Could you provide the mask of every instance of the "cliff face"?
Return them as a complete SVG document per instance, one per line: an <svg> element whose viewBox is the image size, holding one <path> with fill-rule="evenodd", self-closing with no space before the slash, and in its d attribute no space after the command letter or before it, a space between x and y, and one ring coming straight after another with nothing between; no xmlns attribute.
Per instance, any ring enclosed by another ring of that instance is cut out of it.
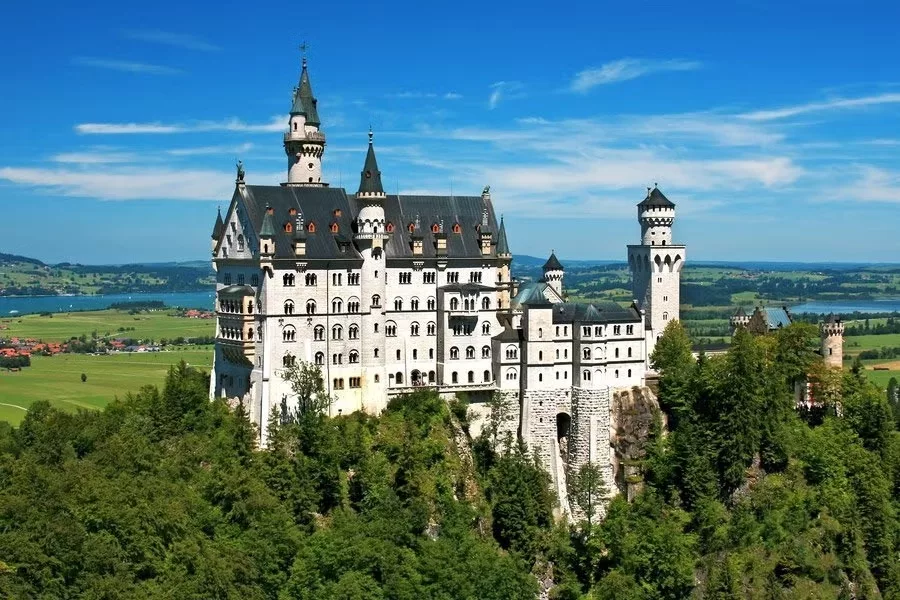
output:
<svg viewBox="0 0 900 600"><path fill-rule="evenodd" d="M613 394L611 406L610 433L610 445L613 451L612 463L614 478L619 489L630 502L642 490L643 482L639 468L640 462L646 457L646 448L656 413L660 414L664 432L666 427L666 419L660 408L656 397L649 387L635 387L630 389L618 391Z"/></svg>

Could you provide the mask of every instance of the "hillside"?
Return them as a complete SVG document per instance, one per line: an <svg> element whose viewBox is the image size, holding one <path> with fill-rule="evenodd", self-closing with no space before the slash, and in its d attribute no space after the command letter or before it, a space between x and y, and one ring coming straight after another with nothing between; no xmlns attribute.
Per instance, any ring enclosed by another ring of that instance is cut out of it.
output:
<svg viewBox="0 0 900 600"><path fill-rule="evenodd" d="M100 294L158 292L183 292L210 289L214 281L211 266L196 263L181 263L114 265L84 265L68 263L46 264L36 259L15 255L0 253L0 296L56 295L67 294Z"/></svg>

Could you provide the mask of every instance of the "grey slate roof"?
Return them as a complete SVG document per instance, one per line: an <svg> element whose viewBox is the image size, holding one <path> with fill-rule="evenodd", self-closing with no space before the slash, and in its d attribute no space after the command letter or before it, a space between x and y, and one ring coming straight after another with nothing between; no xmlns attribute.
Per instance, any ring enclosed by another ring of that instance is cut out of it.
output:
<svg viewBox="0 0 900 600"><path fill-rule="evenodd" d="M524 333L522 329L517 329L506 327L502 332L492 338L492 339L500 342L509 343L509 342L516 343L520 342L524 340Z"/></svg>
<svg viewBox="0 0 900 600"><path fill-rule="evenodd" d="M427 196L387 195L384 204L386 222L392 223L396 228L386 244L387 258L413 258L408 227L419 215L423 242L423 257L432 258L436 257L435 238L440 235L432 233L432 225L443 221L444 235L447 239L447 255L450 259L457 258L477 258L482 256L479 235L479 229L482 218L483 202L481 196ZM493 207L489 205L489 223L493 228L496 224ZM460 233L453 233L453 226L457 222L460 226Z"/></svg>
<svg viewBox="0 0 900 600"><path fill-rule="evenodd" d="M742 306L739 306L735 312L733 316L736 317L742 317L746 316L746 312Z"/></svg>
<svg viewBox="0 0 900 600"><path fill-rule="evenodd" d="M640 207L651 207L674 208L675 204L668 199L656 186L651 190L650 190L644 200L637 205Z"/></svg>
<svg viewBox="0 0 900 600"><path fill-rule="evenodd" d="M501 254L511 254L508 243L506 233L504 220L501 215L500 228L498 236L497 246L496 250L498 255Z"/></svg>
<svg viewBox="0 0 900 600"><path fill-rule="evenodd" d="M640 322L641 317L637 310L632 307L624 308L614 302L608 301L601 301L588 304L564 303L553 304L553 323L607 323Z"/></svg>
<svg viewBox="0 0 900 600"><path fill-rule="evenodd" d="M344 189L338 188L295 186L263 186L247 185L237 190L241 196L255 231L261 231L267 204L273 208L275 258L294 258L291 235L284 231L283 224L296 218L289 213L291 207L303 213L306 226L314 222L316 233L307 233L306 259L362 259L352 244L345 252L341 252L336 235L331 233L330 227L333 222L338 223L338 235L351 236L353 232L354 213ZM334 210L340 210L340 216L335 216Z"/></svg>
<svg viewBox="0 0 900 600"><path fill-rule="evenodd" d="M792 321L790 316L785 308L776 308L766 307L763 310L769 330L777 329L789 326Z"/></svg>
<svg viewBox="0 0 900 600"><path fill-rule="evenodd" d="M841 322L841 319L834 314L835 313L831 313L826 317L825 322L827 324L832 324Z"/></svg>
<svg viewBox="0 0 900 600"><path fill-rule="evenodd" d="M243 285L232 285L224 288L218 291L219 294L236 295L246 296L256 294L253 288L249 286Z"/></svg>
<svg viewBox="0 0 900 600"><path fill-rule="evenodd" d="M520 285L516 294L511 301L511 308L515 309L525 305L530 306L549 306L553 304L546 298L545 289L550 286L544 282L527 282Z"/></svg>
<svg viewBox="0 0 900 600"><path fill-rule="evenodd" d="M211 236L213 240L219 240L224 229L224 222L222 218L221 209L219 209L216 221Z"/></svg>
<svg viewBox="0 0 900 600"><path fill-rule="evenodd" d="M274 232L273 217L272 213L269 211L269 207L267 205L265 212L262 223L261 228L259 233L260 237L268 237L270 238L274 236Z"/></svg>
<svg viewBox="0 0 900 600"><path fill-rule="evenodd" d="M560 271L565 270L563 266L559 261L555 254L555 252L551 252L551 254L547 261L543 266L543 271L560 270Z"/></svg>

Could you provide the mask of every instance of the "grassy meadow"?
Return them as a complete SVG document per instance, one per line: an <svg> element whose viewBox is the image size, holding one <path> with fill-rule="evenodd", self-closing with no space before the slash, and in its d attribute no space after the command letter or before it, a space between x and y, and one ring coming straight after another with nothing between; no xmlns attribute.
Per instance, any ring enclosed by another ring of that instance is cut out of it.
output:
<svg viewBox="0 0 900 600"><path fill-rule="evenodd" d="M32 358L32 366L17 372L0 371L0 419L17 425L24 417L26 408L36 401L45 400L64 410L91 409L101 408L116 397L149 384L161 385L169 366L183 360L192 365L209 370L212 360L212 346L186 350L170 351L154 353L128 353L105 355L62 354L50 357L36 356ZM82 373L87 374L87 381L82 383L80 377Z"/></svg>
<svg viewBox="0 0 900 600"><path fill-rule="evenodd" d="M138 339L150 339L159 340L164 338L210 336L214 334L214 319L190 319L178 316L174 310L162 310L131 314L127 311L115 310L103 310L65 313L56 313L51 316L25 315L18 317L0 319L0 337L14 337L35 338L46 342L57 341L64 341L83 334L89 337L95 330L100 337L126 337Z"/></svg>

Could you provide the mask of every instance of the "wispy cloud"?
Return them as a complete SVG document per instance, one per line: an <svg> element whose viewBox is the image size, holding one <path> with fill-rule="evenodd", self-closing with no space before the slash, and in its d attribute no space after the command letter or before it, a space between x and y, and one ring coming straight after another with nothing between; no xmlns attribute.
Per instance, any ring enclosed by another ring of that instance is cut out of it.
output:
<svg viewBox="0 0 900 600"><path fill-rule="evenodd" d="M182 123L172 123L168 124L156 122L146 123L84 123L75 125L75 131L80 134L93 135L163 134L169 134L219 131L252 133L273 132L280 132L286 129L286 122L283 116L275 116L267 123L247 123L235 118L219 121L198 121Z"/></svg>
<svg viewBox="0 0 900 600"><path fill-rule="evenodd" d="M585 92L597 86L635 79L652 73L668 71L690 71L703 67L701 62L680 59L660 60L625 58L606 63L598 67L585 69L577 73L570 86L571 90L577 92Z"/></svg>
<svg viewBox="0 0 900 600"><path fill-rule="evenodd" d="M488 108L491 110L495 109L503 99L522 96L521 91L524 87L522 83L517 81L498 81L490 85L491 92L488 99Z"/></svg>
<svg viewBox="0 0 900 600"><path fill-rule="evenodd" d="M158 75L177 75L183 73L181 69L165 66L152 64L114 59L108 59L92 57L74 57L71 62L76 65L81 66L125 72Z"/></svg>
<svg viewBox="0 0 900 600"><path fill-rule="evenodd" d="M760 110L741 114L741 118L753 121L766 121L782 119L809 113L844 109L861 108L880 105L900 103L900 93L884 93L875 95L853 98L840 98L819 102L814 102L768 110Z"/></svg>
<svg viewBox="0 0 900 600"><path fill-rule="evenodd" d="M854 179L844 186L839 187L825 198L826 200L883 203L900 203L900 172L866 165L857 165L855 169L856 175Z"/></svg>
<svg viewBox="0 0 900 600"><path fill-rule="evenodd" d="M193 156L210 155L239 154L248 152L254 148L254 144L250 143L245 143L235 146L209 146L186 148L179 148L166 150L166 154L173 156Z"/></svg>
<svg viewBox="0 0 900 600"><path fill-rule="evenodd" d="M58 195L106 200L220 200L230 198L233 191L233 171L163 168L149 169L144 166L108 167L101 171L64 168L28 168L6 167L0 168L0 179L24 186L46 190ZM252 173L254 182L273 185L284 179L283 173Z"/></svg>
<svg viewBox="0 0 900 600"><path fill-rule="evenodd" d="M410 91L403 91L403 92L387 94L385 97L395 99L436 99L455 100L460 99L464 96L455 92L438 93L432 92Z"/></svg>
<svg viewBox="0 0 900 600"><path fill-rule="evenodd" d="M133 162L137 158L135 154L127 152L101 151L84 151L76 152L60 153L52 156L51 160L56 163L67 164L89 165L108 164L121 164Z"/></svg>
<svg viewBox="0 0 900 600"><path fill-rule="evenodd" d="M208 52L213 52L221 50L221 47L212 44L194 35L155 30L128 30L122 33L126 37L130 39L160 44L192 50Z"/></svg>

